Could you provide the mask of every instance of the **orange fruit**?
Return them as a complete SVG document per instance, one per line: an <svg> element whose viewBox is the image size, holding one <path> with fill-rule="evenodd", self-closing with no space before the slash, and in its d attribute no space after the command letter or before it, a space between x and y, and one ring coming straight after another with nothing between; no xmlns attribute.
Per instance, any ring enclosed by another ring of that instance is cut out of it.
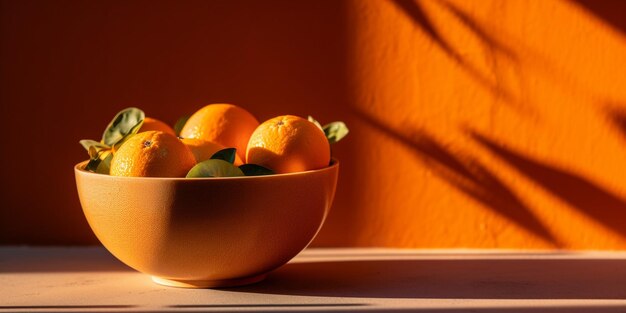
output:
<svg viewBox="0 0 626 313"><path fill-rule="evenodd" d="M196 163L194 156L190 149L175 136L166 132L158 131L148 131L134 135L121 145L119 149L114 153L110 166L110 175L117 176L160 177L185 177L188 172Z"/></svg>
<svg viewBox="0 0 626 313"><path fill-rule="evenodd" d="M171 135L175 135L175 133L173 129L167 124L157 119L152 118L148 117L145 117L142 125L140 129L139 128L139 132L152 131L160 131L171 134Z"/></svg>
<svg viewBox="0 0 626 313"><path fill-rule="evenodd" d="M305 119L290 114L273 118L259 125L251 136L247 147L246 158L248 163L257 164L271 169L277 173L286 173L303 171L322 168L328 166L330 161L330 145L323 131L314 124Z"/></svg>
<svg viewBox="0 0 626 313"><path fill-rule="evenodd" d="M199 139L191 138L185 138L180 140L190 149L193 154L195 158L197 163L210 159L212 155L218 151L227 148L219 144ZM234 164L236 166L242 165L243 163L240 157L237 154Z"/></svg>
<svg viewBox="0 0 626 313"><path fill-rule="evenodd" d="M202 108L196 112L190 117L181 131L180 136L184 138L194 138L206 141L217 143L225 147L232 147L237 149L237 153L242 160L245 159L245 152L250 136L259 124L255 117L250 113L242 108L231 104L211 104Z"/></svg>

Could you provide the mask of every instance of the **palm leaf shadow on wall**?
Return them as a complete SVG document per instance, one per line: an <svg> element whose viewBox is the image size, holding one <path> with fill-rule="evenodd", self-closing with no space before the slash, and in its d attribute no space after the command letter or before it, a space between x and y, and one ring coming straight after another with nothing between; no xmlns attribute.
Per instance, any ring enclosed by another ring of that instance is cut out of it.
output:
<svg viewBox="0 0 626 313"><path fill-rule="evenodd" d="M609 116L613 123L617 126L619 130L626 139L626 110L612 110L608 112ZM626 154L626 150L625 148L625 152ZM625 172L626 174L626 169Z"/></svg>
<svg viewBox="0 0 626 313"><path fill-rule="evenodd" d="M626 12L617 8L623 8L625 5L623 0L604 0L600 1L596 0L571 0L571 2L576 4L587 11L611 26L616 30L626 34Z"/></svg>
<svg viewBox="0 0 626 313"><path fill-rule="evenodd" d="M561 246L558 240L533 213L531 209L490 169L475 158L466 154L451 151L425 131L412 130L402 134L365 113L354 110L355 116L376 130L409 148L434 173L456 189L472 199L556 247ZM402 129L410 129L408 126Z"/></svg>
<svg viewBox="0 0 626 313"><path fill-rule="evenodd" d="M410 18L413 23L455 62L460 66L460 68L482 86L504 101L504 103L513 105L517 109L521 109L521 105L507 88L499 83L498 79L493 80L489 78L490 73L484 73L463 56L440 32L435 26L424 10L420 3L414 0L393 0L393 3L404 12L405 15ZM490 56L494 65L496 56L502 56L515 64L520 64L519 58L515 51L493 37L489 33L485 28L456 6L448 2L442 1L435 1L440 5L442 9L446 10L456 17L468 31L472 33L490 52Z"/></svg>
<svg viewBox="0 0 626 313"><path fill-rule="evenodd" d="M626 212L626 200L615 195L589 179L577 174L535 160L511 149L502 146L486 136L475 131L469 131L469 134L474 140L529 179L580 212L601 223L619 235L626 237L626 221L623 217Z"/></svg>

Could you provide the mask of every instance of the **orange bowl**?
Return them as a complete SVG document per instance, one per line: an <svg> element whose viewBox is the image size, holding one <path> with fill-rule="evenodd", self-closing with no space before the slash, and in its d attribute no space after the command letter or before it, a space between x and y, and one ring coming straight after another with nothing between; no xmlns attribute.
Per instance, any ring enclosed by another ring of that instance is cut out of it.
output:
<svg viewBox="0 0 626 313"><path fill-rule="evenodd" d="M333 201L338 174L338 163L335 159L330 166L322 169L296 173L261 176L213 178L169 178L117 177L84 171L85 162L75 165L75 176L81 205L90 226L101 243L116 257L129 266L152 277L155 282L172 286L196 288L221 287L249 284L263 279L267 273L289 261L310 243L321 227Z"/></svg>

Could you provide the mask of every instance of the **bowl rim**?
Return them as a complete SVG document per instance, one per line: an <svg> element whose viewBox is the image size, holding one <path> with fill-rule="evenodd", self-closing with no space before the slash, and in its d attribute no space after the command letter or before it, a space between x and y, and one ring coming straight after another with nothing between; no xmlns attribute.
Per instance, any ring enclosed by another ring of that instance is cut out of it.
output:
<svg viewBox="0 0 626 313"><path fill-rule="evenodd" d="M95 173L84 170L85 165L90 161L88 160L82 161L75 165L74 168L75 173L79 173L82 175L90 176L107 177L113 179L145 180L157 181L161 180L170 181L208 181L231 180L248 180L253 179L257 180L264 179L270 179L276 177L303 176L315 173L327 171L338 168L340 162L335 158L331 156L331 162L329 166L318 169L299 172L276 174L253 176L218 177L198 177L194 178L178 177L136 177L116 176L106 175L108 174Z"/></svg>

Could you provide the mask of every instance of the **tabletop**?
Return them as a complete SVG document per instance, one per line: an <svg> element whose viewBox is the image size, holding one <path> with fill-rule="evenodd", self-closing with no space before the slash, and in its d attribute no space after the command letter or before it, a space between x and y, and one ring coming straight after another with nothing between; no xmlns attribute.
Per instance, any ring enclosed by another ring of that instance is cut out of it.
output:
<svg viewBox="0 0 626 313"><path fill-rule="evenodd" d="M263 312L432 312L446 313L459 312L616 312L626 312L626 252L574 252L560 251L546 252L487 250L437 250L312 248L304 251L289 263L272 273L262 282L244 287L217 289L185 289L161 286L152 282L149 276L136 272L120 262L101 247L0 247L0 312L219 312L240 311Z"/></svg>

